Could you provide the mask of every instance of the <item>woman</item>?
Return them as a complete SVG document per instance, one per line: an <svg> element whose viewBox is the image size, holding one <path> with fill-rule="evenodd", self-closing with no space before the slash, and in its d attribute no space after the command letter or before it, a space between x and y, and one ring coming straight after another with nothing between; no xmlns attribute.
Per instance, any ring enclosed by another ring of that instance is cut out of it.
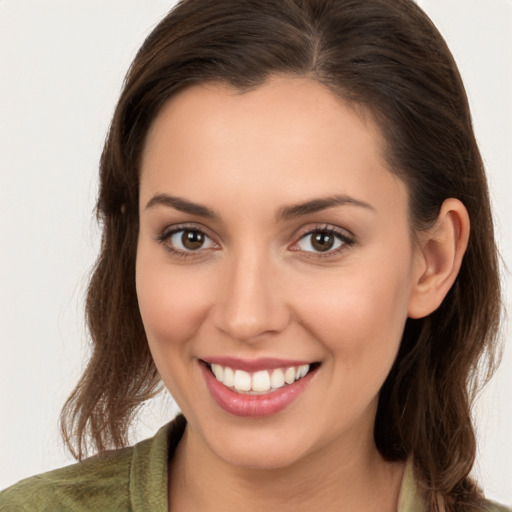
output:
<svg viewBox="0 0 512 512"><path fill-rule="evenodd" d="M493 353L500 312L498 269L485 176L473 133L463 86L448 49L426 16L411 1L273 0L220 1L188 0L178 5L150 34L130 69L102 156L98 210L104 225L102 251L89 288L87 313L95 350L87 369L63 412L64 435L79 460L85 455L88 441L101 455L71 467L22 482L0 495L1 510L232 510L439 510L501 510L485 501L469 475L476 453L470 414L476 366L482 355ZM104 453L107 449L125 447L127 427L137 407L156 392L161 379L184 413L155 437L130 449Z"/></svg>

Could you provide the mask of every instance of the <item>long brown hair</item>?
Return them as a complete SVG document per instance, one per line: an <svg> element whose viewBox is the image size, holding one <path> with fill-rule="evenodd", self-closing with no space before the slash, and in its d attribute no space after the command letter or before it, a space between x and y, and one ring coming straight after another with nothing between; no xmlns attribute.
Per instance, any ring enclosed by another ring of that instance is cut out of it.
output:
<svg viewBox="0 0 512 512"><path fill-rule="evenodd" d="M494 367L496 342L501 308L497 255L484 168L474 136L468 104L462 81L449 49L429 18L410 0L183 0L160 22L141 47L127 75L102 154L97 212L103 227L102 247L88 290L86 310L93 350L88 366L61 413L64 439L77 458L82 458L90 444L96 451L125 446L130 421L140 405L159 390L160 381L149 351L137 303L134 272L138 231L139 162L147 131L164 103L179 90L197 83L222 82L243 91L256 87L272 75L308 76L319 81L349 103L362 106L374 115L384 136L389 169L404 181L409 189L411 226L417 230L429 226L436 218L445 198L459 198L469 211L472 232L459 276L441 306L425 319L408 320L397 360L381 391L375 427L376 446L388 460L404 460L410 456L433 511L440 496L448 511L481 510L479 490L469 477L476 449L470 409L480 374L486 381Z"/></svg>

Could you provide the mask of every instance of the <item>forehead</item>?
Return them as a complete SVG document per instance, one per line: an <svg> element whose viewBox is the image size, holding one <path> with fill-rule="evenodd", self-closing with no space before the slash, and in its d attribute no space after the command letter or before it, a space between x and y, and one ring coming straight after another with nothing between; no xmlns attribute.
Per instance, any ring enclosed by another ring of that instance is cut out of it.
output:
<svg viewBox="0 0 512 512"><path fill-rule="evenodd" d="M311 195L324 196L340 193L367 198L396 201L392 194L405 195L404 185L387 168L383 153L384 145L380 131L370 114L362 109L356 110L315 80L294 78L275 78L250 91L241 92L224 85L210 84L187 88L168 101L150 128L143 155L141 170L141 201L160 191L189 196L201 203L244 196L248 205L262 197L275 199L276 204L307 200Z"/></svg>
<svg viewBox="0 0 512 512"><path fill-rule="evenodd" d="M240 142L244 138L251 138L256 141L264 139L266 134L276 133L280 130L287 134L287 139L293 142L292 136L315 139L313 131L322 127L324 139L326 130L331 131L333 137L338 137L341 126L340 121L344 120L346 129L342 138L347 141L352 138L351 133L359 136L364 133L366 142L379 152L384 147L380 131L368 109L354 103L348 103L325 86L313 79L275 76L256 88L243 91L222 83L206 83L185 88L168 100L152 124L148 133L144 155L146 155L151 144L165 135L163 125L168 132L171 124L176 122L174 135L188 135L189 121L201 120L202 127L209 127L209 135L236 137ZM293 123L293 131L289 128ZM227 128L232 132L227 134Z"/></svg>

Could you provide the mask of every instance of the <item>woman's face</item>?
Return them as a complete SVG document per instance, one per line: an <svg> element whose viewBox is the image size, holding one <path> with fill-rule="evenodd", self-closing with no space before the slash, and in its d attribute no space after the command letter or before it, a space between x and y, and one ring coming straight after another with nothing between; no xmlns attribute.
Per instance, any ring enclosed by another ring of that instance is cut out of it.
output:
<svg viewBox="0 0 512 512"><path fill-rule="evenodd" d="M150 348L161 377L188 420L188 435L212 456L242 467L283 467L320 454L373 447L373 430L378 394L397 354L414 287L421 266L410 236L406 187L385 165L380 133L370 116L351 108L319 83L306 79L276 78L245 94L218 85L196 86L183 91L168 102L150 129L142 161L140 197L140 225L136 273L138 300Z"/></svg>

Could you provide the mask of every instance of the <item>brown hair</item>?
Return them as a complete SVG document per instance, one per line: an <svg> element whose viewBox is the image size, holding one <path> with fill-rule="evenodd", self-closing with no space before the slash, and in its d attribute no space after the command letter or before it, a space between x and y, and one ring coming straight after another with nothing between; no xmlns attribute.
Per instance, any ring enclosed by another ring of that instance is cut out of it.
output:
<svg viewBox="0 0 512 512"><path fill-rule="evenodd" d="M399 355L381 391L374 436L381 455L390 460L404 460L412 455L419 479L435 511L439 495L449 511L482 509L477 487L469 478L476 450L470 411L480 360L485 381L495 364L495 346L500 316L500 295L497 257L485 173L473 132L467 99L457 67L442 37L426 15L410 0L183 0L160 22L141 47L128 73L101 158L98 216L103 225L102 249L89 285L86 310L93 351L89 364L62 412L63 433L70 448L79 459L85 454L89 441L97 451L126 445L129 424L138 407L161 388L148 347L137 303L134 272L138 231L139 162L148 129L165 102L179 90L196 83L222 82L244 91L262 84L270 75L310 76L353 105L361 105L376 118L386 141L389 169L408 184L411 222L414 229L424 229L434 221L445 198L459 198L469 211L472 233L459 276L441 306L425 319L407 321Z"/></svg>

